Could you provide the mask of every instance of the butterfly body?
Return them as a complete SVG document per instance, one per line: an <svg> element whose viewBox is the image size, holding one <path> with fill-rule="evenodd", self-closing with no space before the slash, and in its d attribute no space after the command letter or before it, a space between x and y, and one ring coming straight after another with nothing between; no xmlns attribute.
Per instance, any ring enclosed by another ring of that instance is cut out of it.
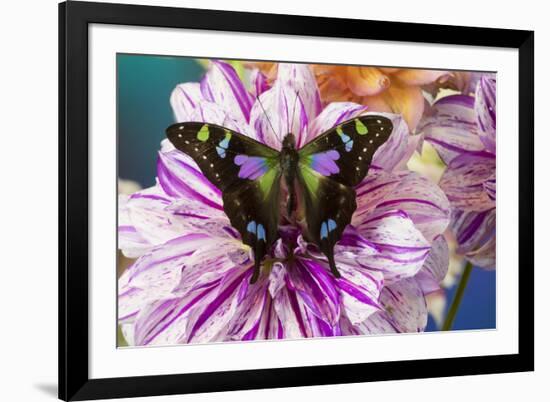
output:
<svg viewBox="0 0 550 402"><path fill-rule="evenodd" d="M295 134L289 133L284 137L280 152L250 138L221 126L196 122L186 122L174 124L167 129L168 138L176 148L192 157L208 180L221 190L224 209L232 224L241 234L243 242L251 247L254 253L254 272L251 279L252 284L258 279L262 260L279 237L278 228L282 218L280 213L281 195L286 192L286 218L291 221L299 208L305 222L304 236L324 253L334 276L340 276L334 260L334 246L340 239L356 208L356 194L353 187L360 183L367 174L374 153L389 137L393 127L391 121L383 116L369 115L351 119L320 135L300 149L296 148Z"/></svg>

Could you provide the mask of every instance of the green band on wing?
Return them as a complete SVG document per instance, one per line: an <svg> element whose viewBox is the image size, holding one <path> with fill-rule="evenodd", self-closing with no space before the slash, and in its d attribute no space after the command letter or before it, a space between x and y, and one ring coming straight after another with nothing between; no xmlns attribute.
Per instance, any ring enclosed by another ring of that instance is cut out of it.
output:
<svg viewBox="0 0 550 402"><path fill-rule="evenodd" d="M200 141L204 142L208 140L209 136L209 131L208 124L204 124L198 132L197 135L197 139Z"/></svg>
<svg viewBox="0 0 550 402"><path fill-rule="evenodd" d="M269 170L258 179L259 186L265 199L267 199L272 190L274 182L278 172L276 168L270 166Z"/></svg>
<svg viewBox="0 0 550 402"><path fill-rule="evenodd" d="M357 119L355 119L355 127L358 134L363 135L367 134L368 133L368 129L367 128L361 120Z"/></svg>
<svg viewBox="0 0 550 402"><path fill-rule="evenodd" d="M300 165L300 171L306 186L308 190L313 197L316 197L320 179L318 175L310 168L304 165Z"/></svg>

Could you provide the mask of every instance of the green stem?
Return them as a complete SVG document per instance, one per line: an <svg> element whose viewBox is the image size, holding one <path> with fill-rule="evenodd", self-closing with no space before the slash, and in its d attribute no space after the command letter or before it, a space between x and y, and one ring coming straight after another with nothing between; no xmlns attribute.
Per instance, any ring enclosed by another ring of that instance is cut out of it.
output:
<svg viewBox="0 0 550 402"><path fill-rule="evenodd" d="M470 262L467 262L463 272L451 305L449 309L441 330L446 331L451 330L455 318L462 300L473 266Z"/></svg>

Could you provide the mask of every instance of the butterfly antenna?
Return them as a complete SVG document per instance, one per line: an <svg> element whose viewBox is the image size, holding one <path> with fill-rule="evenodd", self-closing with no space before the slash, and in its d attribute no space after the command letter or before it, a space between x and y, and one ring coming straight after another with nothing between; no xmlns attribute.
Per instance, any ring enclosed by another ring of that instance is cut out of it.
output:
<svg viewBox="0 0 550 402"><path fill-rule="evenodd" d="M262 104L258 95L256 95L256 99L258 102L266 118L267 119L270 126L275 136L277 137L277 134L269 118L268 114L267 114L265 109Z"/></svg>
<svg viewBox="0 0 550 402"><path fill-rule="evenodd" d="M296 90L296 95L293 107L292 116L292 118L289 123L287 120L288 132L291 132L291 128L290 125L293 124L295 115L295 112L297 101L299 97L299 92L300 91Z"/></svg>

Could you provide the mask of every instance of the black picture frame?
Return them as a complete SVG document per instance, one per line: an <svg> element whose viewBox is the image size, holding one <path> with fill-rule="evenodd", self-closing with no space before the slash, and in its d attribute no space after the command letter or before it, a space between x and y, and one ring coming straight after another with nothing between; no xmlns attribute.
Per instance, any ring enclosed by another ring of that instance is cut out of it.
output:
<svg viewBox="0 0 550 402"><path fill-rule="evenodd" d="M59 5L59 398L66 400L81 400L282 387L450 376L529 371L534 370L534 31L374 21L207 10L70 1ZM204 30L313 36L513 48L519 51L519 249L519 342L517 354L476 357L468 357L288 368L97 379L89 379L88 320L88 176L88 27L91 23L198 29Z"/></svg>

